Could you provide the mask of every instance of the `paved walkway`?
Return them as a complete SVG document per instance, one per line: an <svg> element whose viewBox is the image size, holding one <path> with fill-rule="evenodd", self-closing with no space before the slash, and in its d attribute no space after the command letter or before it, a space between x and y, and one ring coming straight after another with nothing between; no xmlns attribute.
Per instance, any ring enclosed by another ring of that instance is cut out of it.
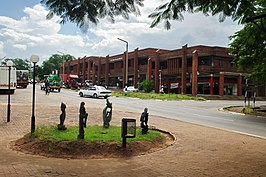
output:
<svg viewBox="0 0 266 177"><path fill-rule="evenodd" d="M30 130L31 108L29 95L19 90L16 96L12 98L12 114L10 123L5 122L6 109L5 96L0 95L0 114L1 118L0 127L0 177L4 177L53 176L103 176L109 177L126 176L143 176L147 177L162 176L259 176L266 176L266 154L265 150L266 144L266 140L215 129L157 117L150 118L150 125L169 131L177 137L175 144L163 150L148 154L125 159L70 159L50 158L22 153L10 149L10 143L15 140L21 137ZM60 103L59 95L53 95L38 97L36 111L36 125L45 124L55 124L59 118L54 112L58 111ZM79 106L68 106L67 111L68 123L75 123L77 115L76 111ZM120 110L115 110L114 116L121 114L134 117L139 116L137 113L128 112ZM91 110L90 117L97 117L101 109L88 105ZM119 119L114 118L113 123L117 124L121 123ZM49 100L49 106L44 100ZM97 118L93 123L99 123Z"/></svg>

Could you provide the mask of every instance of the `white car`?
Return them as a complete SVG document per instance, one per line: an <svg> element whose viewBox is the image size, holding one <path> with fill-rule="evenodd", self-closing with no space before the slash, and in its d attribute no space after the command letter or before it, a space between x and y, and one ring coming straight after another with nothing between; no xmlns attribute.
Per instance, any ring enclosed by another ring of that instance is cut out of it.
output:
<svg viewBox="0 0 266 177"><path fill-rule="evenodd" d="M80 97L87 97L85 96L96 98L102 97L106 98L111 96L111 91L106 89L105 87L101 86L91 86L93 87L83 88L85 89L80 89L79 94Z"/></svg>
<svg viewBox="0 0 266 177"><path fill-rule="evenodd" d="M129 87L126 88L128 89L124 88L123 91L126 92L138 92L139 90L133 86L129 86Z"/></svg>

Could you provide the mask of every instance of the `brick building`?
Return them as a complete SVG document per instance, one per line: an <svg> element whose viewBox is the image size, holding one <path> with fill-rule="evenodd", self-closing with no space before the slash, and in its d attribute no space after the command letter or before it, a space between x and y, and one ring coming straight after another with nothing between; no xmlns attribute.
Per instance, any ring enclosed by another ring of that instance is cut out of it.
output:
<svg viewBox="0 0 266 177"><path fill-rule="evenodd" d="M128 53L128 81L127 85L134 85L135 87L139 87L139 83L145 80L153 80L155 86L154 90L158 94L161 87L165 92L182 93L195 95L197 94L220 95L237 95L239 96L244 94L245 84L244 76L248 73L242 73L238 72L232 56L229 55L228 48L214 46L214 47L198 45L198 46L189 47L186 45L179 49L173 50L156 49L152 48L140 49L137 48L133 51ZM116 87L117 85L121 88L125 87L126 67L126 52L122 54L111 56L102 57L94 56L79 58L77 60L66 62L64 64L65 73L73 74L77 74L83 82L86 80L92 80L94 84L101 85L105 85L109 87ZM265 96L265 87L256 88L257 96ZM61 74L63 69L61 66L60 72Z"/></svg>

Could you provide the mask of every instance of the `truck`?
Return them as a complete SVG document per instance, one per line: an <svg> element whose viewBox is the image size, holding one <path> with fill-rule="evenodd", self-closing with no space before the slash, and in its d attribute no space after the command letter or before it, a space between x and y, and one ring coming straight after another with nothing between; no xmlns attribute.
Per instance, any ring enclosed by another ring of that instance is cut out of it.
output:
<svg viewBox="0 0 266 177"><path fill-rule="evenodd" d="M9 67L2 66L0 66L0 93L8 93L9 89ZM14 67L10 67L11 68L10 73L10 94L14 94L14 93L16 89L17 83L16 68Z"/></svg>
<svg viewBox="0 0 266 177"><path fill-rule="evenodd" d="M62 81L60 77L56 74L52 74L48 76L47 79L49 83L50 91L56 90L55 89L59 92L61 91L62 83Z"/></svg>
<svg viewBox="0 0 266 177"><path fill-rule="evenodd" d="M78 75L70 74L60 74L60 78L62 79L63 83L66 88L78 88L78 79L79 79Z"/></svg>
<svg viewBox="0 0 266 177"><path fill-rule="evenodd" d="M27 87L29 83L29 71L27 70L16 70L17 78L17 87L23 88L27 88Z"/></svg>

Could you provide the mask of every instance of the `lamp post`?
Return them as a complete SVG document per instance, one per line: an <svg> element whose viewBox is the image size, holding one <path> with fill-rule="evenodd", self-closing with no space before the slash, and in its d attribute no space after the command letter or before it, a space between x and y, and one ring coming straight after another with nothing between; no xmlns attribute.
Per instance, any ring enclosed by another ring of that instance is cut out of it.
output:
<svg viewBox="0 0 266 177"><path fill-rule="evenodd" d="M162 70L159 70L159 91L161 94L162 90Z"/></svg>
<svg viewBox="0 0 266 177"><path fill-rule="evenodd" d="M7 113L7 122L10 122L10 116L11 111L10 107L11 109L10 100L10 79L11 75L10 77L11 73L11 67L13 66L13 62L10 60L8 60L6 64L8 67L9 74L8 75L8 84L9 82L8 87L8 98Z"/></svg>
<svg viewBox="0 0 266 177"><path fill-rule="evenodd" d="M31 136L35 131L35 72L36 72L35 70L36 64L39 60L39 57L36 55L32 55L30 58L30 60L33 64L33 88L32 103L32 110L31 125Z"/></svg>
<svg viewBox="0 0 266 177"><path fill-rule="evenodd" d="M63 52L59 51L56 51L61 54L62 54L63 64L63 69L62 73L63 71L62 76L63 82L64 84L64 77L65 71L64 62L64 58L65 54Z"/></svg>
<svg viewBox="0 0 266 177"><path fill-rule="evenodd" d="M116 38L119 40L125 43L126 43L126 64L125 62L126 66L124 67L126 67L126 71L125 82L125 86L127 86L128 82L128 42L120 38Z"/></svg>

